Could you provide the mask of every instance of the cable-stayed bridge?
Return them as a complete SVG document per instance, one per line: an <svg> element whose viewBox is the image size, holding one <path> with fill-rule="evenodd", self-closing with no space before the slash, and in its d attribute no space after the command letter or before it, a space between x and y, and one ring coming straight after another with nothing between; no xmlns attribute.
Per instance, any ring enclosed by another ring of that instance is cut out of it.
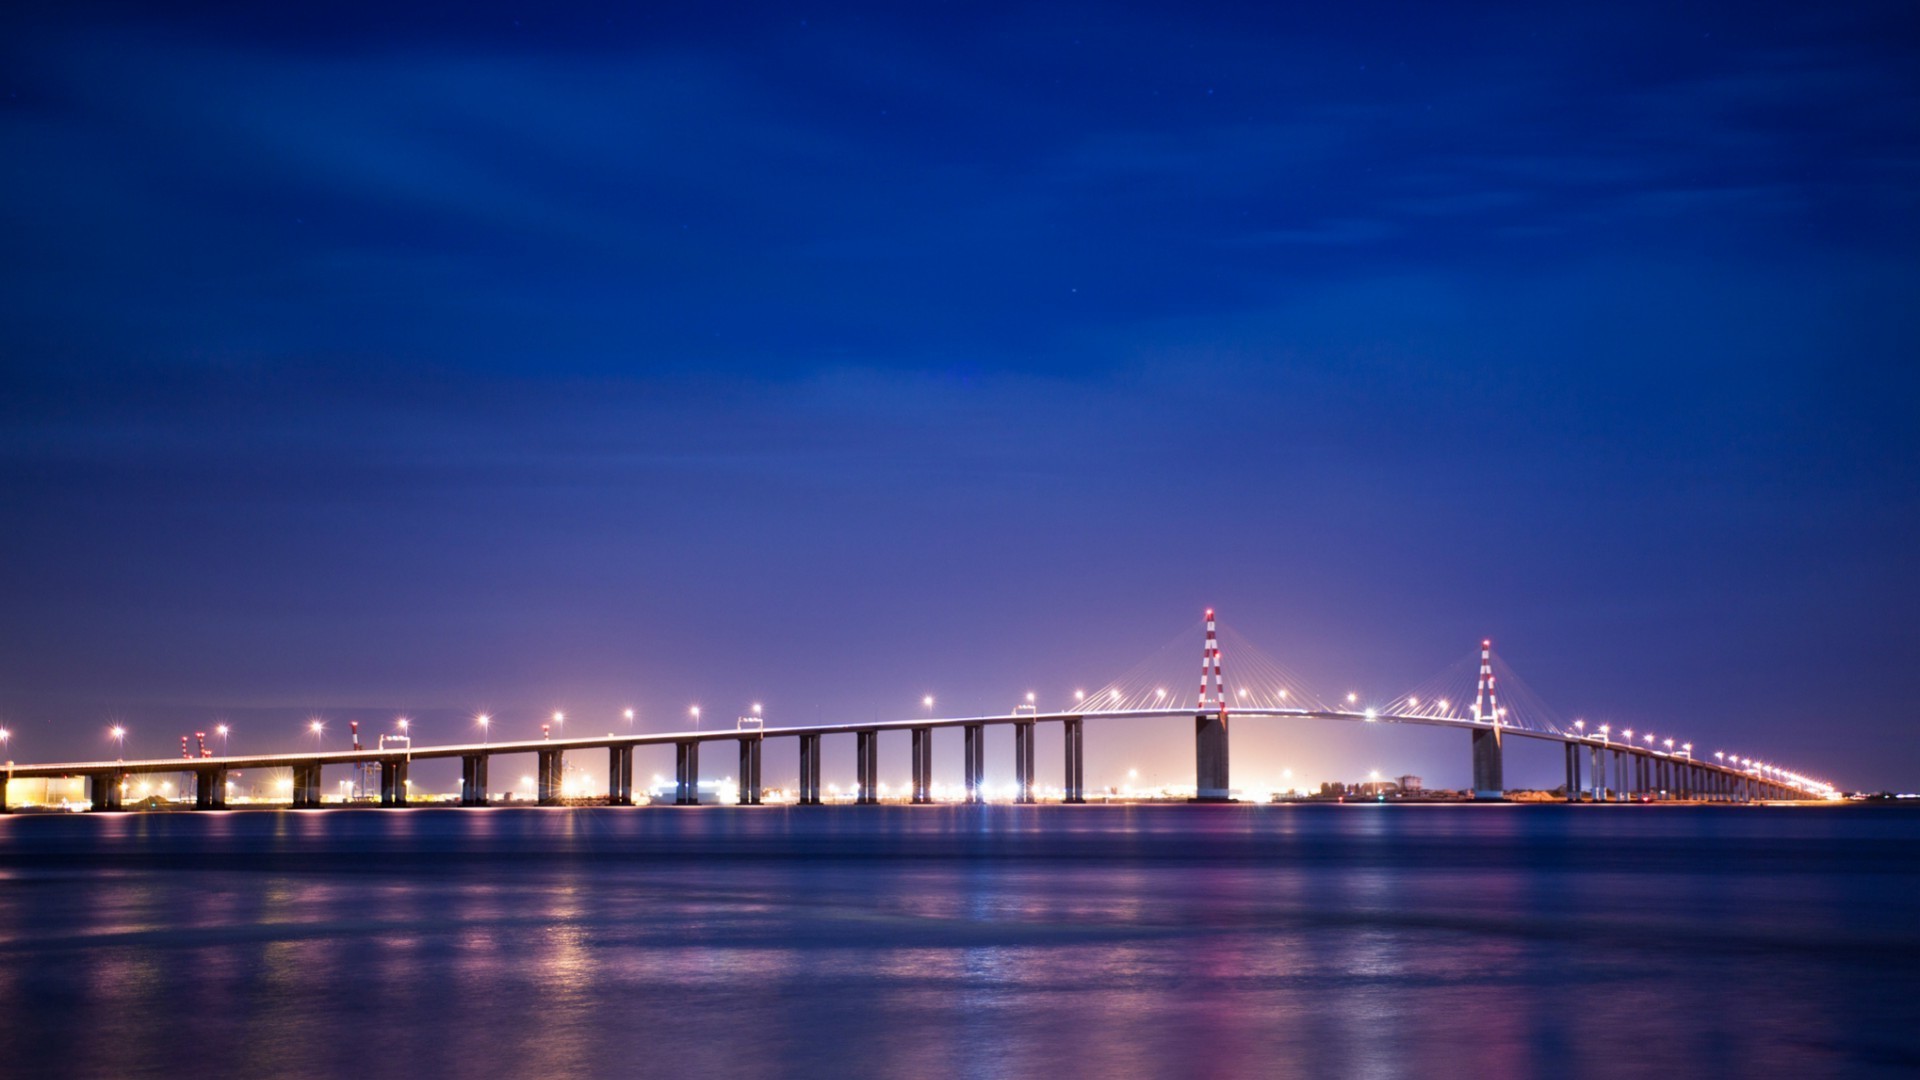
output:
<svg viewBox="0 0 1920 1080"><path fill-rule="evenodd" d="M1696 758L1692 742L1560 718L1501 661L1485 639L1474 654L1379 707L1362 708L1355 693L1328 699L1291 670L1219 626L1212 610L1206 611L1199 678L1182 683L1168 672L1168 659L1195 644L1187 633L1109 684L1076 693L1072 709L1040 712L1033 698L1003 714L770 727L747 721L732 729L420 746L407 742L351 750L192 757L174 758L6 764L7 779L86 779L91 810L120 811L130 776L182 772L192 775L196 808L225 808L229 774L240 770L290 769L294 808L320 808L325 768L359 768L377 773L382 806L405 805L409 768L414 761L458 758L462 764L461 805L487 806L489 760L502 754L536 754L538 800L549 805L562 803L565 754L598 750L608 753L608 803L632 806L634 749L641 746L674 745L676 804L698 803L700 754L710 744L735 744L741 804L761 802L761 751L767 739L792 738L799 741L799 803L820 805L822 739L851 733L855 740L856 803L878 803L878 738L904 731L911 739L912 802L932 802L933 732L961 728L965 802L985 802L985 730L996 725L1014 729L1015 802L1035 802L1035 729L1058 724L1064 744L1064 802L1085 802L1084 741L1087 724L1126 719L1192 721L1196 748L1195 801L1231 801L1230 732L1237 723L1273 719L1421 725L1461 730L1466 736L1476 799L1503 798L1505 745L1517 737L1562 745L1568 801L1672 800L1734 802L1826 799L1838 795L1834 786L1767 760L1720 752Z"/></svg>

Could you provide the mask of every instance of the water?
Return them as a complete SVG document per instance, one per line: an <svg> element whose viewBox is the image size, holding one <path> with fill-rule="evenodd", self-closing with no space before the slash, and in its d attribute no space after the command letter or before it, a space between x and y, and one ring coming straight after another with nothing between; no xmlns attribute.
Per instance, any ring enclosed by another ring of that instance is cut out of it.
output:
<svg viewBox="0 0 1920 1080"><path fill-rule="evenodd" d="M397 1076L445 1075L1228 1076L1807 1075L1910 1075L1920 1063L1920 814L1896 808L1155 806L260 812L0 818L0 1075Z"/></svg>

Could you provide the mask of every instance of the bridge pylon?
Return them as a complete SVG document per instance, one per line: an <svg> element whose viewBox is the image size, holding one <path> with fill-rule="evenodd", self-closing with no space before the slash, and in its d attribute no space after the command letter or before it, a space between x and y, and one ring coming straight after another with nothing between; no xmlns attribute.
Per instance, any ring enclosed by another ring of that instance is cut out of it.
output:
<svg viewBox="0 0 1920 1080"><path fill-rule="evenodd" d="M1231 802L1230 784L1228 715L1223 685L1221 654L1218 644L1214 609L1208 609L1206 613L1199 707L1196 716L1196 779L1195 802Z"/></svg>
<svg viewBox="0 0 1920 1080"><path fill-rule="evenodd" d="M1473 711L1475 722L1488 725L1471 730L1472 789L1475 800L1498 800L1504 798L1503 753L1500 731L1504 714L1497 704L1497 690L1491 662L1491 639L1483 639L1478 688Z"/></svg>

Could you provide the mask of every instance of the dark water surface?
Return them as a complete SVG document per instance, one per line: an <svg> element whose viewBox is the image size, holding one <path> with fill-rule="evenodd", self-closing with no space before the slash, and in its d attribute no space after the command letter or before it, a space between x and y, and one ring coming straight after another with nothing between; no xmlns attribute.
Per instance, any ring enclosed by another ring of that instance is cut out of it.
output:
<svg viewBox="0 0 1920 1080"><path fill-rule="evenodd" d="M15 817L0 819L0 1076L589 1076L593 1075L1134 1076L1912 1075L1920 1066L1920 812L1889 808L1155 806L1151 807L375 810Z"/></svg>

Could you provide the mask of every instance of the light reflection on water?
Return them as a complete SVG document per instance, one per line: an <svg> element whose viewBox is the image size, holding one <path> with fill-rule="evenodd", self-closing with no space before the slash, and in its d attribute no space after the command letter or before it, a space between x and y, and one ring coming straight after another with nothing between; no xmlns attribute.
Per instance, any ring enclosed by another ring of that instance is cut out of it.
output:
<svg viewBox="0 0 1920 1080"><path fill-rule="evenodd" d="M1920 814L1857 807L1817 810L1587 808L1089 807L232 813L0 819L0 1054L12 1073L270 1075L721 1073L1006 1076L1035 1074L1461 1076L1668 1071L1677 1074L1904 1071L1920 1065Z"/></svg>

